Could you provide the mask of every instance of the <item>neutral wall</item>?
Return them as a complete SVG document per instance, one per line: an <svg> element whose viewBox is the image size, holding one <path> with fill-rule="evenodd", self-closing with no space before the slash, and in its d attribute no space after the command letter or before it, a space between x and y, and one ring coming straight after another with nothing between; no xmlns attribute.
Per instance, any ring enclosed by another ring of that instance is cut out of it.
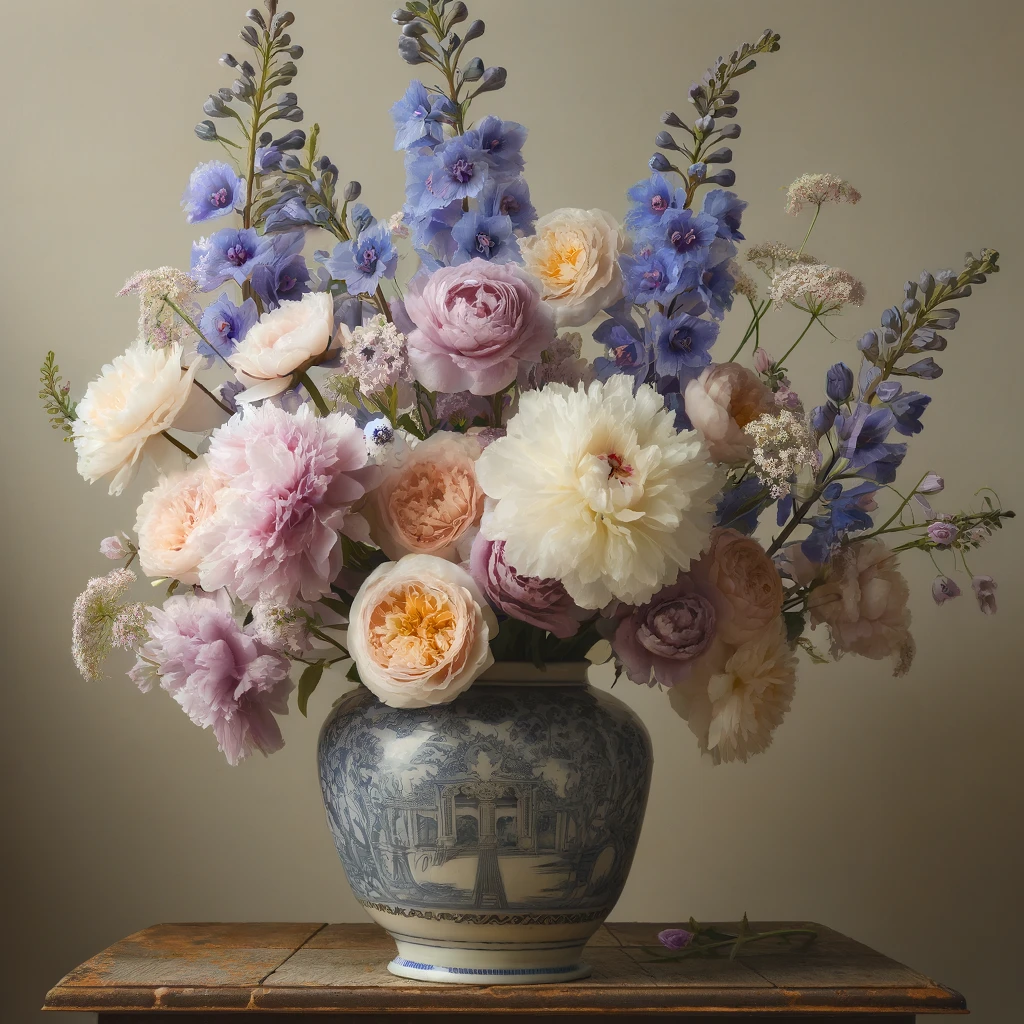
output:
<svg viewBox="0 0 1024 1024"><path fill-rule="evenodd" d="M134 336L135 303L112 295L134 269L187 262L193 231L183 222L177 200L192 165L216 154L191 136L207 92L229 81L215 59L235 45L243 1L29 0L4 4L2 249L4 600L2 873L4 1022L32 1020L46 988L77 963L127 933L160 920L249 919L360 920L323 823L312 752L333 688L323 684L307 721L294 713L285 723L286 749L234 769L162 693L140 694L113 664L110 679L87 685L68 657L70 605L87 578L110 567L95 551L99 538L132 524L138 489L116 501L75 477L72 449L47 429L36 399L36 366L51 346L77 390ZM838 344L819 333L804 343L795 385L809 392L923 267L958 266L964 249L991 246L1003 251L1005 271L965 302L923 435L912 441L905 478L933 468L949 481L940 506L954 511L991 483L1009 506L1022 505L1019 411L1021 259L1019 46L1024 20L1014 0L869 2L634 0L476 0L470 6L491 25L479 51L509 68L509 87L481 107L529 125L528 172L537 207L598 206L622 214L625 189L644 174L662 109L686 109L685 90L711 60L769 25L782 33L783 48L740 82L743 137L734 145L748 239L799 239L802 226L784 216L782 188L803 171L830 170L851 180L865 195L859 207L825 211L811 249L864 279L869 303L838 323ZM652 803L632 878L614 915L619 919L807 918L826 922L965 992L980 1024L1012 1021L1021 950L1021 727L1024 711L1019 665L1023 531L1011 527L974 560L1000 581L998 617L982 618L970 597L937 609L927 593L933 570L924 556L906 558L919 653L911 675L895 681L881 665L851 658L831 667L802 666L797 702L769 752L746 766L710 767L660 694L626 689L653 733L657 762ZM403 174L386 111L411 76L396 54L390 0L298 0L294 36L307 50L295 88L344 176L363 180L365 200L382 216L400 207ZM768 328L766 344L778 353L796 321L781 313ZM727 322L723 351L744 325Z"/></svg>

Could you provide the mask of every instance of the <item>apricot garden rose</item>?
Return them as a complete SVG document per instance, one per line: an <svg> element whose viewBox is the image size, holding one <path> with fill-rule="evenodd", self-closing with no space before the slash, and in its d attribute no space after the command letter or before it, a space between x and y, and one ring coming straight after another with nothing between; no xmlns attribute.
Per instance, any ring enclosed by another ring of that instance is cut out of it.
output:
<svg viewBox="0 0 1024 1024"><path fill-rule="evenodd" d="M459 566L433 555L411 555L378 567L363 584L351 605L347 643L362 682L384 703L392 707L413 708L448 703L469 687L494 660L489 645L497 630L497 621L471 576Z"/></svg>
<svg viewBox="0 0 1024 1024"><path fill-rule="evenodd" d="M699 379L688 382L684 392L685 411L694 427L705 436L712 458L719 463L743 463L750 458L753 450L753 440L743 431L746 426L763 414L777 412L773 394L752 371L736 363L731 362L709 367L701 373Z"/></svg>

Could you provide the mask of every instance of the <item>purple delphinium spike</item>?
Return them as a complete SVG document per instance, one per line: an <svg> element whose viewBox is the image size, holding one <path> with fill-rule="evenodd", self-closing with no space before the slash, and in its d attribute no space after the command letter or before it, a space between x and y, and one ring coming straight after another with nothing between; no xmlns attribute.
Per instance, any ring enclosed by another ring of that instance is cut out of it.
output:
<svg viewBox="0 0 1024 1024"><path fill-rule="evenodd" d="M244 201L245 191L245 182L229 164L219 161L212 161L197 166L191 173L188 185L182 197L182 205L189 223L197 223L231 214L237 205Z"/></svg>

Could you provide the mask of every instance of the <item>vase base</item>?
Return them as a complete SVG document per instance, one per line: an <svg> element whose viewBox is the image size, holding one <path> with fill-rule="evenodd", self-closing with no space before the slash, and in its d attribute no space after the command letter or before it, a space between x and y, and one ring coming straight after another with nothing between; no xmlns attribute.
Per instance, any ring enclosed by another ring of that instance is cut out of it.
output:
<svg viewBox="0 0 1024 1024"><path fill-rule="evenodd" d="M544 984L573 981L590 976L592 969L588 964L581 962L557 966L507 967L474 967L424 963L398 956L388 964L388 970L393 974L404 978L452 984L496 985L501 984Z"/></svg>

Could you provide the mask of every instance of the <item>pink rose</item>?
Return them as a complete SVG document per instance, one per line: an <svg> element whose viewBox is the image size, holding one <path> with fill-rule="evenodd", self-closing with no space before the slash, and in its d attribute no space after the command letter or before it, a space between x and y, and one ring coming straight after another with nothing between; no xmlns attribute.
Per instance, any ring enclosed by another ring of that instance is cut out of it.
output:
<svg viewBox="0 0 1024 1024"><path fill-rule="evenodd" d="M738 646L752 640L780 615L783 601L783 586L775 565L757 541L735 530L726 528L713 530L710 548L691 571L695 579L708 585L716 608L718 637L732 646Z"/></svg>
<svg viewBox="0 0 1024 1024"><path fill-rule="evenodd" d="M581 622L589 613L579 609L560 581L520 575L506 560L503 541L491 541L478 532L472 547L469 562L469 570L485 596L495 608L509 616L548 631L560 639L575 636Z"/></svg>
<svg viewBox="0 0 1024 1024"><path fill-rule="evenodd" d="M633 609L619 624L613 640L613 648L631 680L642 685L673 687L689 675L694 661L708 649L714 639L716 631L716 608L691 577L682 574L677 582L663 589L646 604Z"/></svg>
<svg viewBox="0 0 1024 1024"><path fill-rule="evenodd" d="M476 480L475 463L482 449L477 439L452 432L438 432L410 449L398 453L391 465L383 467L380 483L370 496L369 513L372 537L389 557L395 559L410 553L427 554L458 560L458 542L479 522L483 509L484 495Z"/></svg>
<svg viewBox="0 0 1024 1024"><path fill-rule="evenodd" d="M521 360L536 362L554 337L553 319L534 287L519 268L509 265L495 265L478 258L457 267L443 267L427 277L416 278L410 285L404 310L416 328L408 336L409 359L414 376L429 390L452 393L467 390L476 395L493 395L515 381Z"/></svg>
<svg viewBox="0 0 1024 1024"><path fill-rule="evenodd" d="M833 562L828 582L811 591L808 602L812 626L823 622L829 626L834 648L878 660L890 655L901 656L901 649L908 648L910 616L908 607L909 589L907 582L897 568L898 559L882 541L877 539L860 541L845 547Z"/></svg>
<svg viewBox="0 0 1024 1024"><path fill-rule="evenodd" d="M706 437L713 460L720 463L746 462L751 456L754 444L743 428L763 414L776 412L777 408L773 394L752 371L736 363L725 363L710 367L703 371L698 379L688 383L684 393L684 409L694 427Z"/></svg>

